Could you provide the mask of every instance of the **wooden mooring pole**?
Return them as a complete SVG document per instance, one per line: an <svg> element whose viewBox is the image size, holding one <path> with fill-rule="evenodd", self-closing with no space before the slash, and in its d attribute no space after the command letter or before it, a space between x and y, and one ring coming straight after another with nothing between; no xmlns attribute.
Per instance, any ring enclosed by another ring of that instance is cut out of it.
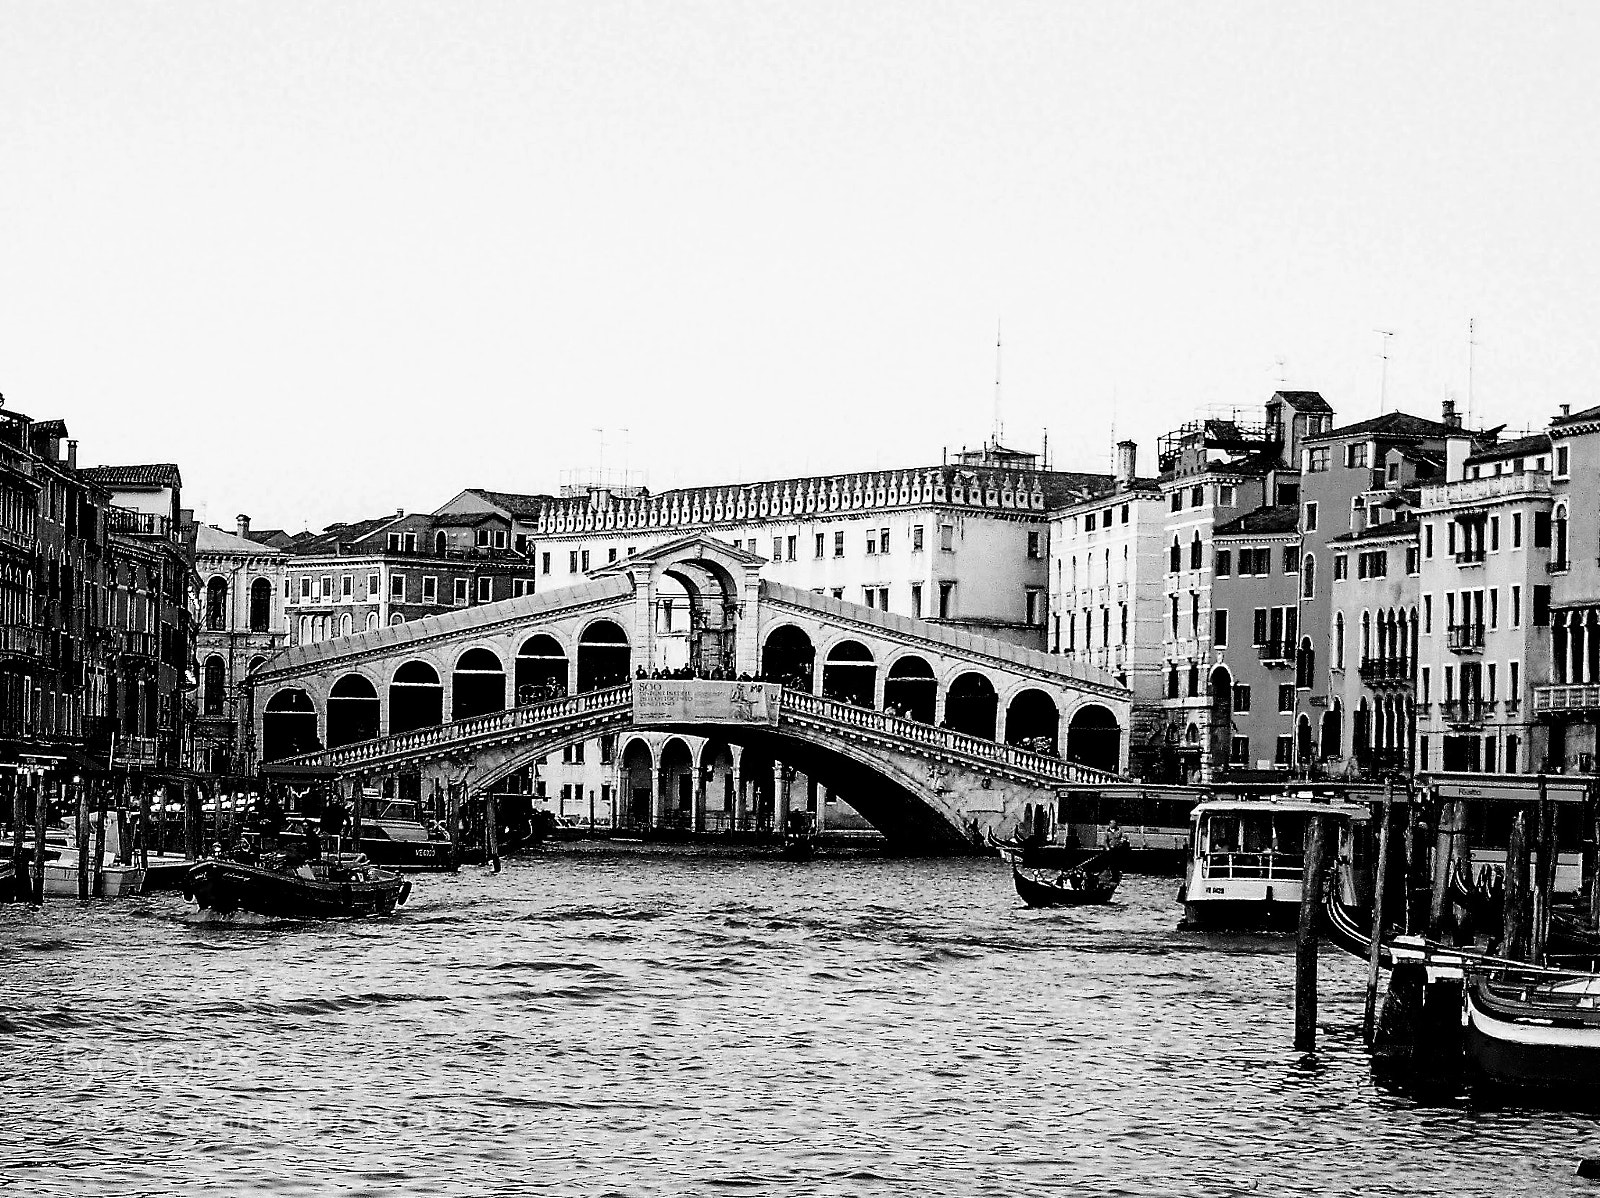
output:
<svg viewBox="0 0 1600 1198"><path fill-rule="evenodd" d="M1303 885L1296 950L1295 998L1295 1050L1313 1052L1316 1045L1318 927L1325 871L1326 831L1322 814L1309 816L1305 835Z"/></svg>
<svg viewBox="0 0 1600 1198"><path fill-rule="evenodd" d="M80 900L87 899L90 895L90 825L89 789L87 783L78 787L77 815L76 819L77 835L78 896Z"/></svg>
<svg viewBox="0 0 1600 1198"><path fill-rule="evenodd" d="M1504 900L1500 955L1515 960L1526 960L1527 943L1524 934L1528 887L1528 859L1527 812L1525 808L1519 808L1513 817L1508 844L1505 871Z"/></svg>
<svg viewBox="0 0 1600 1198"><path fill-rule="evenodd" d="M486 850L494 873L500 872L501 866L498 844L498 813L496 797L492 787L485 793L486 835Z"/></svg>
<svg viewBox="0 0 1600 1198"><path fill-rule="evenodd" d="M1534 899L1529 960L1539 964L1545 963L1556 860L1555 811L1549 797L1546 776L1540 773L1538 781L1539 785L1537 843L1537 855L1534 874Z"/></svg>
<svg viewBox="0 0 1600 1198"><path fill-rule="evenodd" d="M95 805L97 810L94 825L94 846L92 892L96 898L104 894L104 871L108 801L106 793L102 790Z"/></svg>
<svg viewBox="0 0 1600 1198"><path fill-rule="evenodd" d="M1380 826L1373 897L1372 932L1369 956L1363 1020L1363 1036L1365 1044L1370 1047L1374 1041L1377 991L1379 985L1381 944L1384 927L1384 902L1389 862L1393 816L1393 783L1391 779L1386 787Z"/></svg>
<svg viewBox="0 0 1600 1198"><path fill-rule="evenodd" d="M32 901L41 905L44 897L44 872L46 845L46 825L48 817L48 790L41 776L36 774L33 792L36 810L35 844L32 862Z"/></svg>
<svg viewBox="0 0 1600 1198"><path fill-rule="evenodd" d="M10 774L12 785L12 866L15 896L20 900L28 892L28 875L25 851L28 824L24 780L25 775L18 771Z"/></svg>

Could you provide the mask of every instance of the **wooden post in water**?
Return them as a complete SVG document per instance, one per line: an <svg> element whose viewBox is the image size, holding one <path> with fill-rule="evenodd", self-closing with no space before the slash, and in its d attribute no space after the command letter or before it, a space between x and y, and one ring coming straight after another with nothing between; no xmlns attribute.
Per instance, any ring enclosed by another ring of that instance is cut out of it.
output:
<svg viewBox="0 0 1600 1198"><path fill-rule="evenodd" d="M1447 905L1457 832L1456 819L1460 805L1452 802L1441 804L1434 845L1427 934L1435 938L1440 934Z"/></svg>
<svg viewBox="0 0 1600 1198"><path fill-rule="evenodd" d="M1586 895L1588 907L1588 923L1591 928L1600 927L1600 802L1596 801L1596 784L1591 781L1586 790L1586 831L1590 854L1594 859L1591 863Z"/></svg>
<svg viewBox="0 0 1600 1198"><path fill-rule="evenodd" d="M46 842L46 825L48 817L48 790L41 775L35 775L34 795L36 808L35 846L32 861L32 894L34 903L42 903L44 895L44 873Z"/></svg>
<svg viewBox="0 0 1600 1198"><path fill-rule="evenodd" d="M1375 1034L1376 997L1379 983L1381 944L1384 925L1384 902L1389 862L1393 816L1393 780L1387 784L1383 805L1377 852L1376 873L1373 895L1372 935L1369 955L1363 1024L1364 1041L1370 1048Z"/></svg>
<svg viewBox="0 0 1600 1198"><path fill-rule="evenodd" d="M1544 964L1550 921L1550 909L1556 865L1555 809L1549 797L1546 777L1541 773L1539 780L1537 854L1534 891L1534 912L1532 926L1530 959L1535 963Z"/></svg>
<svg viewBox="0 0 1600 1198"><path fill-rule="evenodd" d="M1316 1045L1318 926L1325 871L1326 831L1324 817L1319 813L1309 817L1305 834L1303 888L1299 919L1296 954L1295 1011L1295 1050L1313 1052Z"/></svg>
<svg viewBox="0 0 1600 1198"><path fill-rule="evenodd" d="M485 793L486 817L486 850L494 873L500 872L501 865L498 847L498 813L496 797L492 787Z"/></svg>
<svg viewBox="0 0 1600 1198"><path fill-rule="evenodd" d="M77 838L78 897L82 900L90 896L90 820L89 793L87 783L78 787L78 807L76 820Z"/></svg>
<svg viewBox="0 0 1600 1198"><path fill-rule="evenodd" d="M138 829L139 845L139 864L142 869L148 870L148 853L150 834L150 816L151 808L150 795L148 786L142 786L139 801Z"/></svg>
<svg viewBox="0 0 1600 1198"><path fill-rule="evenodd" d="M105 837L108 802L106 793L102 789L96 804L97 811L95 820L92 892L96 898L104 894L104 879Z"/></svg>
<svg viewBox="0 0 1600 1198"><path fill-rule="evenodd" d="M1525 960L1526 942L1523 935L1527 890L1527 861L1528 857L1527 814L1525 807L1519 807L1513 818L1506 857L1503 918L1500 955L1516 960Z"/></svg>
<svg viewBox="0 0 1600 1198"><path fill-rule="evenodd" d="M23 779L25 775L19 771L11 772L12 788L12 866L16 892L19 897L25 894L28 888L28 875L25 852L28 824L26 799Z"/></svg>

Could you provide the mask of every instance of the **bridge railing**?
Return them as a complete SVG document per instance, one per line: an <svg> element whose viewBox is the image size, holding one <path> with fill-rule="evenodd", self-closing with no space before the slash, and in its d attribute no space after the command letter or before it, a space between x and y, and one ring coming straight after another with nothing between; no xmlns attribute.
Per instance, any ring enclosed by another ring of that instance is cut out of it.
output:
<svg viewBox="0 0 1600 1198"><path fill-rule="evenodd" d="M1112 783L1125 781L1120 775L1031 750L837 701L818 697L807 692L785 688L782 695L781 710L858 728L891 740L910 741L947 754L957 754L1063 783Z"/></svg>
<svg viewBox="0 0 1600 1198"><path fill-rule="evenodd" d="M459 743L466 744L517 730L623 708L631 704L631 683L539 703L507 709L468 719L443 723L288 759L292 762L322 762L330 765L355 766L367 761L381 760Z"/></svg>

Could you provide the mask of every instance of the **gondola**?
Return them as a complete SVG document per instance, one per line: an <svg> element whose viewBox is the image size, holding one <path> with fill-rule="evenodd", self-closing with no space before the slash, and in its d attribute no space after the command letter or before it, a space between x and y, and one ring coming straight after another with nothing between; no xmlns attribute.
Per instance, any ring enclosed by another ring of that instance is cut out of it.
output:
<svg viewBox="0 0 1600 1198"><path fill-rule="evenodd" d="M1011 867L1016 891L1026 905L1037 908L1044 907L1106 904L1111 900L1121 880L1120 861L1125 852L1125 845L1118 845L1103 853L1093 855L1074 868L1066 870L1032 868L1012 862Z"/></svg>
<svg viewBox="0 0 1600 1198"><path fill-rule="evenodd" d="M1050 844L1039 840L999 839L990 831L987 836L987 845L1009 864L1032 869L1061 871L1074 869L1100 855L1102 850L1097 847L1086 848Z"/></svg>
<svg viewBox="0 0 1600 1198"><path fill-rule="evenodd" d="M258 864L239 860L207 859L190 869L183 893L202 908L225 914L241 909L272 918L299 919L352 918L391 913L408 898L412 884L394 872L376 868L361 854L325 854L321 859L291 866L287 860L268 855Z"/></svg>
<svg viewBox="0 0 1600 1198"><path fill-rule="evenodd" d="M1591 1099L1600 1096L1600 976L1542 971L1496 970L1469 970L1465 984L1466 1033L1465 1046L1468 1064L1483 1078L1495 1084L1517 1088L1581 1092Z"/></svg>

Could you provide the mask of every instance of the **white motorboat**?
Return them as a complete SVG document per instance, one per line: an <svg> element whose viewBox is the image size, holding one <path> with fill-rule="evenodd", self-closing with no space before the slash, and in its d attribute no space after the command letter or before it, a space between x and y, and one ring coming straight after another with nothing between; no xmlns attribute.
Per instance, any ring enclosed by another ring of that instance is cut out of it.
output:
<svg viewBox="0 0 1600 1198"><path fill-rule="evenodd" d="M88 868L91 875L87 891L90 896L113 898L137 896L143 889L146 871L136 864L122 864L120 860L123 841L122 821L116 812L91 814L88 844ZM47 861L44 867L44 894L51 897L74 898L80 896L80 852L73 835L75 827L69 823L69 841L56 859ZM93 882L95 819L104 819L105 834L104 853L98 888Z"/></svg>

